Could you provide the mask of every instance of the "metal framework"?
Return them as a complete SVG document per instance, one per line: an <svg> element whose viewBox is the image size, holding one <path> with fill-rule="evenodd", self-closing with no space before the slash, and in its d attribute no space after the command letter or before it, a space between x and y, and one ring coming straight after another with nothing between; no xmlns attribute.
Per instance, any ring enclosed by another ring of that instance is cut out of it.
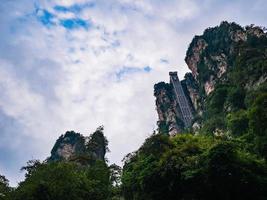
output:
<svg viewBox="0 0 267 200"><path fill-rule="evenodd" d="M176 72L169 72L170 78L170 82L172 85L174 90L175 96L179 106L181 114L181 117L184 123L185 127L189 127L190 126L193 119L193 114L188 101L186 97Z"/></svg>

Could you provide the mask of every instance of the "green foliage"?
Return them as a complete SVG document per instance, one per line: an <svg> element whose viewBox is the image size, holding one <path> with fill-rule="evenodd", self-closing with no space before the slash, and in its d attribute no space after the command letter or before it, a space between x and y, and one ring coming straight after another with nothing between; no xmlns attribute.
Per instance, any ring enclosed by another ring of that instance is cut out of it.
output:
<svg viewBox="0 0 267 200"><path fill-rule="evenodd" d="M203 37L207 42L209 44L207 48L207 53L212 53L217 52L224 53L228 53L231 47L233 42L234 42L231 37L231 32L239 30L239 31L243 31L243 29L242 27L235 23L229 23L225 21L220 24L220 25L213 28L209 28L204 31Z"/></svg>
<svg viewBox="0 0 267 200"><path fill-rule="evenodd" d="M113 164L109 166L110 176L110 181L111 183L110 188L111 186L110 190L112 198L110 199L115 200L119 200L122 195L121 186L121 177L122 171L121 167L115 164Z"/></svg>
<svg viewBox="0 0 267 200"><path fill-rule="evenodd" d="M71 200L75 199L79 200L88 199L103 200L108 198L109 192L109 172L108 168L105 163L101 161L97 161L94 166L87 167L83 167L77 164L73 163L59 162L55 162L38 165L36 169L22 182L18 186L13 195L12 199L17 200L51 200L49 199L58 200Z"/></svg>
<svg viewBox="0 0 267 200"><path fill-rule="evenodd" d="M264 199L267 194L266 186L267 182L266 175L267 175L266 164L264 161L257 159L254 155L247 152L239 148L235 142L224 142L219 144L212 148L209 152L207 161L208 167L208 180L212 186L211 188L211 197L218 199Z"/></svg>
<svg viewBox="0 0 267 200"><path fill-rule="evenodd" d="M245 92L244 88L238 87L230 87L229 90L227 98L227 101L232 111L238 110L240 109L244 109L245 107L245 102L244 104L245 96L246 92Z"/></svg>
<svg viewBox="0 0 267 200"><path fill-rule="evenodd" d="M222 113L224 110L224 105L227 98L228 91L228 87L224 86L219 86L221 87L217 87L215 91L210 95L207 101L207 106L206 104L207 110L208 118L213 115L216 114Z"/></svg>
<svg viewBox="0 0 267 200"><path fill-rule="evenodd" d="M262 93L264 94L259 95L256 99L249 111L249 120L250 118L249 124L250 130L256 135L262 136L266 136L267 134L267 93Z"/></svg>
<svg viewBox="0 0 267 200"><path fill-rule="evenodd" d="M94 133L90 135L89 141L86 146L88 151L100 157L98 159L104 160L104 157L107 151L109 151L108 146L108 141L104 135L103 131L105 127L101 126L97 128L97 129Z"/></svg>
<svg viewBox="0 0 267 200"><path fill-rule="evenodd" d="M216 131L217 130L225 130L226 126L225 117L221 115L216 115L212 117L205 121L205 124L204 122L200 131L200 133L204 134L213 135Z"/></svg>
<svg viewBox="0 0 267 200"><path fill-rule="evenodd" d="M216 139L211 137L203 136L194 136L190 135L179 135L172 138L168 138L162 135L153 136L145 141L142 147L125 162L122 179L124 195L126 200L142 200L185 199L264 199L267 194L266 188L267 184L267 176L266 163L243 149L243 145L239 141L235 140ZM159 151L155 151L154 148L158 149Z"/></svg>
<svg viewBox="0 0 267 200"><path fill-rule="evenodd" d="M232 49L236 42L232 39L232 34L237 31L245 33L245 31L242 27L235 23L229 23L225 21L218 26L211 28L206 29L203 34L204 35L199 36L195 36L190 44L186 54L186 58L193 56L194 53L193 48L197 47L197 48L201 47L200 56L199 60L197 64L197 68L199 84L200 96L205 96L204 87L204 83L209 80L211 76L215 76L219 69L217 69L218 63L212 57L215 55L227 55L226 60L230 66L235 57L232 54ZM205 49L204 46L199 46L199 41L203 41L200 43L205 43Z"/></svg>
<svg viewBox="0 0 267 200"><path fill-rule="evenodd" d="M160 134L168 134L169 129L169 125L164 121L159 121L158 124L158 130Z"/></svg>
<svg viewBox="0 0 267 200"><path fill-rule="evenodd" d="M21 170L25 170L26 172L25 176L26 178L30 177L39 166L43 164L38 160L29 160L27 163L27 165L22 167Z"/></svg>
<svg viewBox="0 0 267 200"><path fill-rule="evenodd" d="M262 156L266 159L267 159L267 122L266 124L267 118L267 93L263 93L259 95L258 95L253 104L250 108L248 112L249 124L249 128L250 132L254 137L255 150Z"/></svg>
<svg viewBox="0 0 267 200"><path fill-rule="evenodd" d="M245 29L233 23L222 22L220 26L205 30L204 34L198 38L204 39L208 45L206 49L202 53L198 65L200 86L217 70L215 69L209 69L208 65L205 59L212 61L211 56L216 55L225 54L227 58L228 70L224 78L218 79L214 90L210 95L205 97L203 102L204 108L201 133L213 133L217 128L228 131L237 137L241 135L252 134L250 137L255 138L247 142L258 143L258 144L263 142L257 142L256 135L265 135L266 126L264 124L264 111L266 106L262 103L257 106L253 105L258 96L260 96L267 91L266 81L263 80L267 73L267 39L266 35L259 37L252 33L256 29L263 34L263 31L259 28L251 26ZM237 42L232 39L232 34L236 31L247 35L247 40ZM191 49L197 43L193 40ZM199 93L203 96L203 92L200 87Z"/></svg>
<svg viewBox="0 0 267 200"><path fill-rule="evenodd" d="M223 21L220 25L215 27L206 29L203 34L202 36L195 36L191 43L190 44L186 54L188 56L192 55L193 51L193 47L196 46L197 43L199 39L203 39L209 44L207 48L208 53L212 53L217 52L224 53L228 52L233 42L231 38L230 32L237 31L237 30L242 31L244 31L242 27L235 23L229 23L225 21Z"/></svg>
<svg viewBox="0 0 267 200"><path fill-rule="evenodd" d="M136 152L137 153L129 154L125 159L125 164L123 168L122 183L122 187L125 199L149 199L146 193L143 193L143 190L147 190L143 187L150 187L150 184L145 181L149 180L149 177L154 175L152 174L156 168L157 159L166 151L170 148L171 144L167 135L160 134L158 135L154 135L146 140L144 144L141 146L140 151ZM157 177L151 177L156 185L158 182Z"/></svg>
<svg viewBox="0 0 267 200"><path fill-rule="evenodd" d="M254 142L252 143L254 146L254 148L256 152L257 153L264 158L265 158L266 161L267 159L267 137L266 135L264 136L259 136L254 138Z"/></svg>
<svg viewBox="0 0 267 200"><path fill-rule="evenodd" d="M79 145L84 148L83 154L78 154L66 161L62 160L49 159L43 162L36 160L32 160L28 161L26 166L22 167L21 169L26 171L25 180L20 183L16 189L7 193L5 200L13 199L14 200L65 200L85 200L89 199L98 200L102 200L119 199L121 194L120 189L120 167L115 165L108 167L104 159L107 148L108 142L103 134L103 127L99 127L90 137L88 144L85 147L85 138L81 135L72 131L60 137L56 143L57 148L65 142L79 147ZM8 186L8 182L3 179L3 185ZM99 156L102 158L95 158ZM56 149L54 148L55 153L56 153ZM0 190L2 185L0 184Z"/></svg>
<svg viewBox="0 0 267 200"><path fill-rule="evenodd" d="M166 90L167 94L168 97L172 98L172 85L164 82L160 82L154 85L154 95L157 96L161 90Z"/></svg>
<svg viewBox="0 0 267 200"><path fill-rule="evenodd" d="M265 82L263 83L256 88L257 89L247 91L245 99L245 105L247 108L253 105L254 102L257 97L264 93L267 93L267 82Z"/></svg>
<svg viewBox="0 0 267 200"><path fill-rule="evenodd" d="M203 83L204 83L209 80L210 76L214 74L213 73L212 70L209 69L207 65L206 65L204 60L201 60L198 66L199 79L201 84L201 89L204 89ZM203 92L204 94L204 91Z"/></svg>
<svg viewBox="0 0 267 200"><path fill-rule="evenodd" d="M169 149L171 146L172 145L170 141L169 142L169 137L167 135L157 134L159 135L154 135L151 137L146 139L144 144L140 147L141 152L143 152L150 155L154 155L157 156L161 154L165 151Z"/></svg>
<svg viewBox="0 0 267 200"><path fill-rule="evenodd" d="M261 76L267 72L267 66L266 53L267 41L266 37L261 37L259 38L255 36L249 36L247 42L237 45L235 49L236 55L234 62L233 67L230 71L229 75L230 79L233 83L233 84L243 86L248 83L252 84L257 81L258 81ZM251 41L253 37L253 40L258 42L251 42Z"/></svg>
<svg viewBox="0 0 267 200"><path fill-rule="evenodd" d="M248 130L248 126L249 120L246 111L242 110L240 110L234 113L230 113L227 117L227 125L228 129L232 134L236 136L246 134Z"/></svg>
<svg viewBox="0 0 267 200"><path fill-rule="evenodd" d="M121 167L115 164L113 164L109 166L110 174L110 180L113 185L117 186L121 184L121 175L122 171Z"/></svg>
<svg viewBox="0 0 267 200"><path fill-rule="evenodd" d="M10 195L11 189L9 185L9 181L5 178L5 176L0 175L0 200L11 200Z"/></svg>

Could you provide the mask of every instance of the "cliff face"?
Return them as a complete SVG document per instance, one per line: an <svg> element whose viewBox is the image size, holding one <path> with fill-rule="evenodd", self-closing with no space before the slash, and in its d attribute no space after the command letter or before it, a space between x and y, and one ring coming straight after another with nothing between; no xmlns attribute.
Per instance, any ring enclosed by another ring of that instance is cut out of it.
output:
<svg viewBox="0 0 267 200"><path fill-rule="evenodd" d="M174 99L174 95L172 86L168 83L160 82L154 86L154 95L156 98L156 107L159 119L158 122L159 132L163 133L167 133L171 135L173 135L178 132L181 132L183 129L183 124L181 121L179 114L177 110L177 103Z"/></svg>
<svg viewBox="0 0 267 200"><path fill-rule="evenodd" d="M194 112L194 118L191 128L201 128L207 121L213 126L212 133L217 125L217 132L226 129L227 120L226 115L238 109L245 109L246 96L250 96L251 90L256 90L267 82L267 35L264 28L252 25L244 28L234 23L223 22L218 26L206 29L202 35L194 37L187 50L185 60L191 72L186 74L181 83L184 92ZM181 121L175 100L173 91L170 84L162 83L157 83L154 88L154 92L156 99L156 105L159 118L158 124L159 126L159 132L168 132L172 134L172 126L175 133L185 130L180 121ZM235 106L239 103L239 107Z"/></svg>
<svg viewBox="0 0 267 200"><path fill-rule="evenodd" d="M51 151L51 155L48 159L48 161L74 161L83 164L88 164L96 160L100 160L104 161L107 147L107 141L103 134L103 128L99 127L93 134L88 137L85 137L80 134L73 131L69 131L59 137Z"/></svg>
<svg viewBox="0 0 267 200"><path fill-rule="evenodd" d="M49 159L49 160L54 161L62 161L60 160L68 161L80 155L86 154L85 138L80 134L73 131L67 131L65 134L60 136L59 138L56 142L51 152L51 156Z"/></svg>
<svg viewBox="0 0 267 200"><path fill-rule="evenodd" d="M199 86L192 74L193 73L186 73L184 78L181 82L182 85L186 95L188 99L188 102L191 104L193 111L202 110L201 100L199 92Z"/></svg>
<svg viewBox="0 0 267 200"><path fill-rule="evenodd" d="M251 38L255 38L266 37L266 35L260 27L248 26L244 28L234 23L223 22L218 26L213 28L209 28L204 31L203 35L199 36L195 36L190 45L187 51L185 60L189 68L192 72L193 77L198 83L203 96L211 94L215 87L216 83L224 83L228 81L228 77L227 75L228 71L232 69L235 60L239 53L237 48L243 45Z"/></svg>

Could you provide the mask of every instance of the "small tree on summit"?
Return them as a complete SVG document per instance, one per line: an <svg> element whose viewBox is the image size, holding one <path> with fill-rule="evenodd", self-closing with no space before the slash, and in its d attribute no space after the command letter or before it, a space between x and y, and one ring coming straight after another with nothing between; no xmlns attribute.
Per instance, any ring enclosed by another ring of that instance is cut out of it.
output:
<svg viewBox="0 0 267 200"><path fill-rule="evenodd" d="M108 150L109 152L108 145L108 141L104 135L103 132L105 127L101 126L96 129L96 131L92 134L91 134L88 142L86 146L87 146L87 150L90 152L92 152L93 156L94 156L98 159L103 160L105 159L105 155Z"/></svg>

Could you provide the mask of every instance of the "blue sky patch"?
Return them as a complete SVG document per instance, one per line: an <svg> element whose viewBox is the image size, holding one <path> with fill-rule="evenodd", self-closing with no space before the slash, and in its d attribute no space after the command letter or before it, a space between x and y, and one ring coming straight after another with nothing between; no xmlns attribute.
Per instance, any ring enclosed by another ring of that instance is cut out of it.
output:
<svg viewBox="0 0 267 200"><path fill-rule="evenodd" d="M131 74L144 72L147 73L151 71L152 69L148 66L142 68L134 67L127 67L125 66L119 70L116 74L116 78L120 80L122 78L127 75Z"/></svg>
<svg viewBox="0 0 267 200"><path fill-rule="evenodd" d="M54 10L60 12L70 12L77 13L81 12L82 8L82 7L78 5L74 5L69 7L61 6L58 5L54 7Z"/></svg>
<svg viewBox="0 0 267 200"><path fill-rule="evenodd" d="M61 25L67 29L85 28L85 29L89 28L90 25L88 21L78 18L74 18L72 19L68 19L60 20L60 25Z"/></svg>
<svg viewBox="0 0 267 200"><path fill-rule="evenodd" d="M77 13L81 12L84 8L93 7L96 5L93 3L86 3L84 4L75 4L71 6L62 6L58 5L54 6L54 10L60 12L68 12Z"/></svg>
<svg viewBox="0 0 267 200"><path fill-rule="evenodd" d="M37 19L43 24L46 26L52 25L54 24L53 19L56 17L53 14L48 11L44 9L37 9L36 12Z"/></svg>

